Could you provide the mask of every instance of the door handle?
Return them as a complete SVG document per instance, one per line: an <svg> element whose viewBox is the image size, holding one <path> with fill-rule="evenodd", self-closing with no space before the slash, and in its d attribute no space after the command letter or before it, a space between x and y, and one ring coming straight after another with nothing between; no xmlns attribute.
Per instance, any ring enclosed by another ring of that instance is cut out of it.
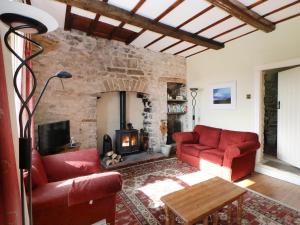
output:
<svg viewBox="0 0 300 225"><path fill-rule="evenodd" d="M279 100L277 103L277 109L280 109L281 104Z"/></svg>

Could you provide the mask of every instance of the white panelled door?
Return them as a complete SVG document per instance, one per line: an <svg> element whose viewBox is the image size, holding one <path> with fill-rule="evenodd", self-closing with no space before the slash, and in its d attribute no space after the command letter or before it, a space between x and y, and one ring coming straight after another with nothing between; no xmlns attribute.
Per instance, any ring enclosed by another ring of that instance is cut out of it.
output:
<svg viewBox="0 0 300 225"><path fill-rule="evenodd" d="M278 99L280 102L280 108L278 111L278 130L277 145L278 143L277 155L278 159L279 159L299 168L300 168L300 66L295 68L291 69L278 73Z"/></svg>

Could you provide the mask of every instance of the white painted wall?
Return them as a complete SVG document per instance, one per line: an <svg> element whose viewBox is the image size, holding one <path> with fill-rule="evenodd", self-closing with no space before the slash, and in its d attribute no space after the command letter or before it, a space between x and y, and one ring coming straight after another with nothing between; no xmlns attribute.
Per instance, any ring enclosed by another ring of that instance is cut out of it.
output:
<svg viewBox="0 0 300 225"><path fill-rule="evenodd" d="M115 135L115 130L120 129L120 121L119 96L119 92L110 92L106 93L102 93L101 98L97 101L97 126L98 148L102 150L102 139L104 134L109 134L112 139L114 145ZM139 130L139 129L143 128L143 118L142 114L144 109L144 106L141 98L136 97L137 92L126 92L126 123L132 123L134 128Z"/></svg>
<svg viewBox="0 0 300 225"><path fill-rule="evenodd" d="M224 49L220 50L210 50L194 56L187 59L187 78L189 87L197 87L202 89L197 100L198 111L195 122L227 129L251 131L255 131L255 117L254 111L255 107L253 99L254 95L255 72L255 68L262 65L296 58L300 56L300 16L288 21L278 24L276 30L270 33L266 33L259 31L226 44ZM215 83L231 81L237 80L237 107L233 110L221 110L211 109L209 99L209 86ZM251 94L252 99L246 99L246 94Z"/></svg>

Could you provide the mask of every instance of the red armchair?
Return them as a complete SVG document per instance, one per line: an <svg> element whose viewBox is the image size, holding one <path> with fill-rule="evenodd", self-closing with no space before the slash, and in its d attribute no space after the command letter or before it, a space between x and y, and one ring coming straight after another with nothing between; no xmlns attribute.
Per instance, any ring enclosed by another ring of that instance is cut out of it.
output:
<svg viewBox="0 0 300 225"><path fill-rule="evenodd" d="M225 130L201 125L195 127L194 132L178 132L173 134L173 138L176 143L176 155L181 161L186 162L198 168L214 175L216 175L228 180L233 181L237 180L249 174L254 171L256 152L260 145L257 134L249 132L242 132Z"/></svg>
<svg viewBox="0 0 300 225"><path fill-rule="evenodd" d="M36 225L90 225L103 219L111 225L115 224L116 193L121 190L122 184L121 175L116 172L108 172L100 173L100 166L99 157L96 149L89 149L79 151L52 155L41 157L37 151L33 150L32 165L32 180L33 190L32 194L33 216L33 223Z"/></svg>

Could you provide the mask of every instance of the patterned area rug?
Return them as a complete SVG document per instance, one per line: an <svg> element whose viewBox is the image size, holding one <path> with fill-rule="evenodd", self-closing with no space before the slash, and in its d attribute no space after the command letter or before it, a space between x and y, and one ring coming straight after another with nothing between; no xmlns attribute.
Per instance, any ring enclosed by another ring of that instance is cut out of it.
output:
<svg viewBox="0 0 300 225"><path fill-rule="evenodd" d="M211 178L211 176L202 172L198 171L190 165L180 162L176 159L172 158L130 167L118 170L123 174L123 189L117 198L117 206L116 225L161 225L165 224L165 216L163 208L163 204L160 200L160 197L167 194L181 189L187 186L195 184ZM288 225L293 225L300 224L300 212L296 211L268 198L249 190L245 196L243 208L243 214L242 225L255 225L259 224L266 225L277 225L281 224ZM219 224L226 225L227 223L226 209L219 212ZM236 216L235 214L236 210L233 210L232 220L234 225ZM176 217L176 224L182 224L181 218ZM234 202L232 207L236 207ZM198 224L202 224L200 220Z"/></svg>

